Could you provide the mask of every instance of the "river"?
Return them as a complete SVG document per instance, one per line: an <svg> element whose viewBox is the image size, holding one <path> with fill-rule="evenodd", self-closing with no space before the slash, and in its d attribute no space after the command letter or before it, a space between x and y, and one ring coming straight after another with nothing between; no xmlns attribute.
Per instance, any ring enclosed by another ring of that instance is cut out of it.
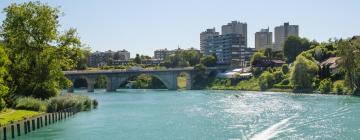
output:
<svg viewBox="0 0 360 140"><path fill-rule="evenodd" d="M99 101L99 105L98 109L87 112L78 113L75 117L38 130L27 135L16 138L27 140L120 140L231 140L239 139L241 140L292 139L324 139L328 140L333 139L344 139L348 140L360 138L360 98L349 96L317 95L296 94L284 93L232 91L179 91L157 90L119 90L116 92L106 92L103 90L97 90L93 93L88 93L79 90L74 94L86 94Z"/></svg>

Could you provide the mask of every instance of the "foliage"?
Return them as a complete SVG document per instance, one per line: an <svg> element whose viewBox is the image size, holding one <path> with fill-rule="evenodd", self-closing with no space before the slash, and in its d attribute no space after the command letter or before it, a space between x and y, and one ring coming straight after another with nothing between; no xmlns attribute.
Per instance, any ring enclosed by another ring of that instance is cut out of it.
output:
<svg viewBox="0 0 360 140"><path fill-rule="evenodd" d="M318 67L315 62L312 61L307 59L302 55L299 55L294 63L294 65L291 72L291 79L290 77L291 82L294 87L295 90L311 90L312 88L313 79L316 75L316 73L318 69Z"/></svg>
<svg viewBox="0 0 360 140"><path fill-rule="evenodd" d="M342 69L345 70L345 84L353 93L358 94L359 94L360 88L360 38L358 37L348 41L344 41L340 40L338 43L338 51L339 55L341 58L340 62L341 66Z"/></svg>
<svg viewBox="0 0 360 140"><path fill-rule="evenodd" d="M333 92L337 94L344 94L345 90L344 83L344 81L336 81L335 83L334 81L333 88Z"/></svg>
<svg viewBox="0 0 360 140"><path fill-rule="evenodd" d="M332 88L332 81L329 79L325 79L321 81L318 90L319 88L320 93L325 94L330 93L330 92Z"/></svg>
<svg viewBox="0 0 360 140"><path fill-rule="evenodd" d="M281 68L282 72L284 75L288 73L289 72L289 68L288 64L283 64Z"/></svg>
<svg viewBox="0 0 360 140"><path fill-rule="evenodd" d="M158 79L158 78L150 76L151 75L142 74L137 76L132 79L129 79L133 81L132 84L133 82L132 88L139 89L163 89L167 87L163 84L163 82Z"/></svg>
<svg viewBox="0 0 360 140"><path fill-rule="evenodd" d="M141 64L141 58L139 54L136 54L136 56L134 60L134 63L139 64Z"/></svg>
<svg viewBox="0 0 360 140"><path fill-rule="evenodd" d="M305 38L301 38L294 36L289 36L285 41L283 45L283 51L284 55L286 58L288 63L292 63L300 53L309 49L310 49L310 45L311 45L309 41Z"/></svg>
<svg viewBox="0 0 360 140"><path fill-rule="evenodd" d="M275 71L274 73L273 71L274 83L278 83L282 81L284 78L284 76L282 72L280 71Z"/></svg>
<svg viewBox="0 0 360 140"><path fill-rule="evenodd" d="M200 59L200 63L207 67L212 67L216 66L217 59L216 58L214 55L206 55L208 56L204 56Z"/></svg>
<svg viewBox="0 0 360 140"><path fill-rule="evenodd" d="M83 69L83 67L85 56L75 29L70 29L60 36L57 29L60 25L58 20L59 16L59 10L38 2L29 2L21 4L12 4L3 10L5 11L6 17L2 25L2 32L1 36L4 40L5 47L10 60L12 62L9 68L9 74L13 80L9 84L9 88L11 88L12 92L20 95L31 96L38 98L48 98L58 95L60 87L69 83L63 75L62 70L77 69L75 68Z"/></svg>
<svg viewBox="0 0 360 140"><path fill-rule="evenodd" d="M8 67L10 64L10 62L6 53L4 50L3 46L0 43L0 109L1 111L4 107L5 108L6 103L4 102L4 98L9 96L9 88L6 82L6 81L11 79L12 78L8 76Z"/></svg>
<svg viewBox="0 0 360 140"><path fill-rule="evenodd" d="M15 105L15 109L19 109L26 110L36 111L45 112L47 109L47 105L48 105L46 101L41 100L30 97L21 97L23 98L18 98L16 101Z"/></svg>
<svg viewBox="0 0 360 140"><path fill-rule="evenodd" d="M263 52L261 51L254 53L251 58L250 63L252 66L255 65L255 62L259 61L266 58Z"/></svg>
<svg viewBox="0 0 360 140"><path fill-rule="evenodd" d="M271 72L265 71L267 72L262 73L259 78L259 85L261 90L265 90L272 87L275 81L275 79Z"/></svg>
<svg viewBox="0 0 360 140"><path fill-rule="evenodd" d="M67 94L68 95L53 97L48 100L47 112L51 113L52 112L63 111L61 110L67 109L73 107L80 111L86 111L91 109L92 107L92 103L95 101L91 100L88 96L79 95L75 95Z"/></svg>

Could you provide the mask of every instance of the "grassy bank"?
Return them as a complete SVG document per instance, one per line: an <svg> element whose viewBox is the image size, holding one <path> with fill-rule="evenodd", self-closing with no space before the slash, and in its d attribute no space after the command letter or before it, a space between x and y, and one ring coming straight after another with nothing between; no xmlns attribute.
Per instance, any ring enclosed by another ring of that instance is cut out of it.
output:
<svg viewBox="0 0 360 140"><path fill-rule="evenodd" d="M24 118L28 118L40 115L46 112L41 112L25 110L18 110L10 109L6 109L0 113L0 122L1 126L8 124L12 122L23 120Z"/></svg>

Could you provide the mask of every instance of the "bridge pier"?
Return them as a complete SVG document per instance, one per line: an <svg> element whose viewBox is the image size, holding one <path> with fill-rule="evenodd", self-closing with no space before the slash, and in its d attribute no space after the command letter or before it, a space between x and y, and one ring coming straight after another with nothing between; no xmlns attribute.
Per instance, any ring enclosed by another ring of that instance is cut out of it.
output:
<svg viewBox="0 0 360 140"><path fill-rule="evenodd" d="M186 88L187 90L191 90L192 88L192 74L190 73L189 72L186 80Z"/></svg>
<svg viewBox="0 0 360 140"><path fill-rule="evenodd" d="M95 79L88 79L87 82L87 91L90 92L94 92L94 88L96 81Z"/></svg>

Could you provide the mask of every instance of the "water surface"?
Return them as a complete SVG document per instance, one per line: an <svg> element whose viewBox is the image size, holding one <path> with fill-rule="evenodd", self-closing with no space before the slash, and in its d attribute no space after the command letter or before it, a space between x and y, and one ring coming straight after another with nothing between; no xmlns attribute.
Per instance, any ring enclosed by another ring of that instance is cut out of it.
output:
<svg viewBox="0 0 360 140"><path fill-rule="evenodd" d="M114 139L129 140L137 140L141 139L148 140L217 140L238 139L242 140L253 139L265 140L268 139L324 139L328 140L335 139L346 139L348 140L360 138L360 98L348 96L314 95L303 95L283 93L272 93L229 91L178 91L156 90L119 90L115 92L108 93L103 90L96 90L95 93L87 93L78 90L76 94L87 94L99 101L99 105L98 109L87 112L78 113L75 117L38 130L26 136L19 137L18 139L31 140L110 140Z"/></svg>

